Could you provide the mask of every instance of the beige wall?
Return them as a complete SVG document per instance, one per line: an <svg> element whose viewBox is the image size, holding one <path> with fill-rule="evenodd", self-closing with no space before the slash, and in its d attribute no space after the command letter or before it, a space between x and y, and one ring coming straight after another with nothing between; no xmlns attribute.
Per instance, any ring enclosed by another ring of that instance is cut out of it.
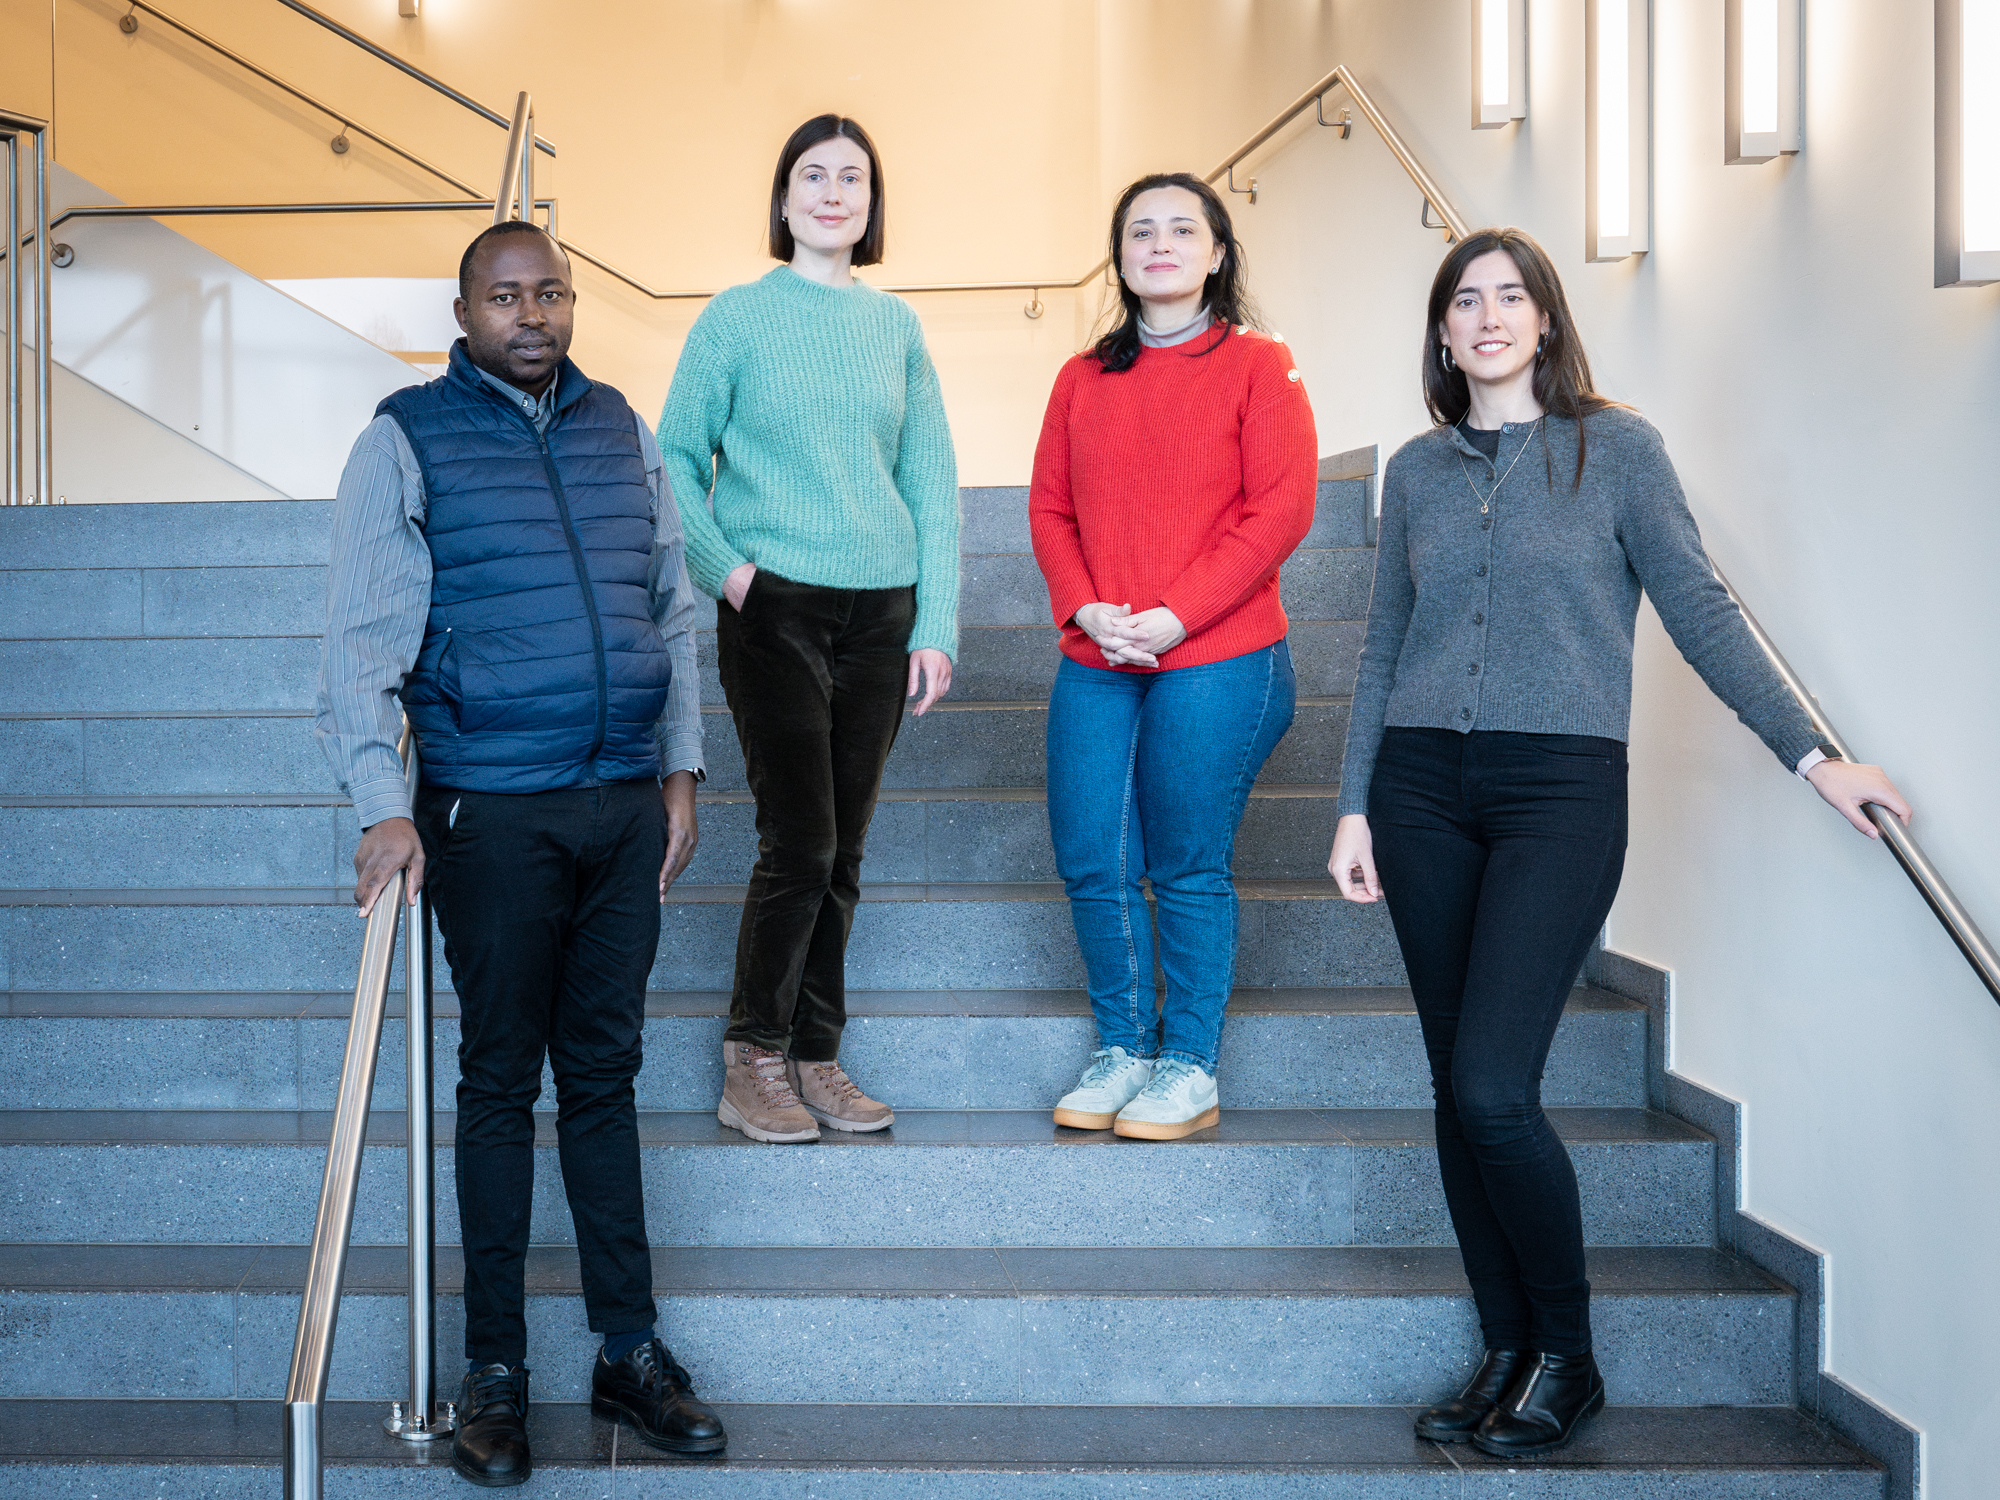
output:
<svg viewBox="0 0 2000 1500"><path fill-rule="evenodd" d="M2000 392L2000 289L1932 288L1932 7L1927 0L1811 0L1808 25L1806 150L1794 159L1734 168L1721 162L1723 0L1655 4L1655 251L1624 264L1584 264L1581 4L1533 0L1529 120L1514 128L1470 129L1466 0L1337 0L1338 43L1471 222L1522 224L1556 255L1603 388L1639 406L1664 434L1709 545L1860 754L1885 762L1917 805L1919 834L1988 932L2000 931L2000 811L1987 762L2000 730L1993 643L2000 638L2000 510L1990 453ZM1632 841L1625 882L1608 927L1611 945L1675 970L1674 1069L1746 1104L1745 1206L1829 1256L1831 1370L1924 1431L1927 1494L1935 1500L1982 1500L1993 1492L1986 1436L2000 1426L2000 1400L1976 1375L2000 1336L1992 1247L2000 1241L2000 1160L1992 1149L2000 1075L2000 1015L1886 853L1853 833L1771 757L1680 661L1647 608L1641 618L1632 740ZM1297 347L1328 449L1376 439L1391 447L1425 423L1416 374L1423 298L1443 246L1417 227L1418 197L1363 127L1348 143L1306 125L1259 158L1260 203L1240 211L1267 309Z"/></svg>
<svg viewBox="0 0 2000 1500"><path fill-rule="evenodd" d="M761 275L768 174L785 133L808 114L835 109L863 120L882 148L891 196L891 258L869 276L890 283L1078 276L1094 258L1098 236L1098 20L1091 4L1049 0L982 8L899 0L833 4L804 0L603 0L559 8L523 0L425 0L422 20L400 21L387 0L324 0L328 13L482 100L505 110L522 87L535 95L538 127L562 154L538 159L538 191L560 197L562 233L659 289L717 287ZM66 165L130 202L450 197L450 189L358 138L344 157L328 150L335 122L276 94L145 17L137 37L119 33L115 0L54 0ZM1094 295L1044 294L1047 316L1025 319L1026 294L932 295L916 299L940 366L969 483L1023 483L1048 384L1096 311ZM490 193L505 135L269 0L172 0L172 13ZM450 275L477 216L174 221L182 231L263 277ZM655 302L585 268L577 359L655 413L696 302Z"/></svg>

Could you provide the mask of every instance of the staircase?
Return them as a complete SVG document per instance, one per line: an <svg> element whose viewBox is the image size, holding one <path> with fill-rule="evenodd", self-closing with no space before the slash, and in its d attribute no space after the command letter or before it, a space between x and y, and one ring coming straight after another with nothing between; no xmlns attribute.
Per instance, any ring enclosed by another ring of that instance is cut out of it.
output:
<svg viewBox="0 0 2000 1500"><path fill-rule="evenodd" d="M1579 986L1551 1056L1545 1092L1580 1175L1609 1408L1569 1452L1529 1469L1415 1441L1410 1419L1477 1362L1478 1334L1437 1183L1419 1033L1384 913L1338 902L1323 872L1336 770L1370 580L1362 482L1323 483L1315 529L1284 575L1302 697L1296 724L1266 768L1239 841L1243 954L1222 1053L1222 1127L1173 1145L1056 1130L1047 1110L1085 1064L1093 1038L1042 804L1044 705L1056 658L1019 489L965 491L964 644L952 701L905 727L890 763L850 953L849 1069L899 1111L894 1131L795 1148L756 1146L715 1124L719 1045L753 811L703 635L709 766L699 855L666 907L638 1100L663 1332L730 1426L726 1458L670 1460L588 1414L586 1334L550 1127L539 1155L529 1289L538 1496L1048 1496L1562 1497L1566 1500L1882 1500L1886 1469L1797 1408L1813 1306L1725 1244L1716 1139L1664 1111L1645 1005ZM275 1495L283 1384L361 937L349 903L356 827L310 736L330 505L277 501L0 511L0 1334L0 1498ZM330 1497L440 1496L457 1488L440 1455L386 1439L378 1423L403 1384L402 1118L384 1114L371 1128L326 1425ZM449 1159L439 1161L440 1370L455 1381L463 1322ZM439 1104L455 1083L456 1005L439 974ZM390 1021L377 1103L401 1108L400 1019Z"/></svg>

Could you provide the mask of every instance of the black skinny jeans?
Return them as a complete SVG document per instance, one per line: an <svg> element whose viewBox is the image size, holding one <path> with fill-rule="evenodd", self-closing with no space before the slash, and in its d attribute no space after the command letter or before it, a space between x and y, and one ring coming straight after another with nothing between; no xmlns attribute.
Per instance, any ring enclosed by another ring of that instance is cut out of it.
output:
<svg viewBox="0 0 2000 1500"><path fill-rule="evenodd" d="M727 1040L744 1041L809 1062L835 1061L844 1024L844 966L867 830L904 708L910 634L916 614L915 588L839 589L801 583L758 569L739 613L724 601L718 608L719 673L743 753L748 783L755 798L759 849L742 912Z"/></svg>
<svg viewBox="0 0 2000 1500"><path fill-rule="evenodd" d="M434 787L420 789L413 811L428 863L427 879L461 1011L455 1171L465 1265L466 1357L481 1364L525 1360L524 1269L533 1194L535 1106L546 1053L557 1085L557 1150L576 1232L589 1328L599 1333L638 1332L656 1321L632 1085L639 1070L646 984L659 941L658 879L665 852L665 815L658 782L648 779L522 795L475 794Z"/></svg>
<svg viewBox="0 0 2000 1500"><path fill-rule="evenodd" d="M1370 789L1369 816L1375 859L1414 993L1434 1083L1438 1155L1443 1187L1488 1347L1576 1355L1590 1350L1589 1296L1577 1182L1568 1154L1541 1109L1540 1086L1547 1055L1577 974L1617 892L1627 838L1626 749L1619 741L1583 736L1389 727L1384 734Z"/></svg>

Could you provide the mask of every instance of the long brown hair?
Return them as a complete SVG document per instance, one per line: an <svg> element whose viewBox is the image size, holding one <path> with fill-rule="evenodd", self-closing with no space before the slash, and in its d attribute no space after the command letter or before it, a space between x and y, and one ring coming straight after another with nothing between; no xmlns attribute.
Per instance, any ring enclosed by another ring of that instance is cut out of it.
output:
<svg viewBox="0 0 2000 1500"><path fill-rule="evenodd" d="M1185 172L1148 174L1130 184L1119 196L1112 215L1109 236L1111 266L1116 274L1122 264L1121 233L1134 200L1142 193L1164 187L1178 187L1194 195L1201 204L1210 232L1223 253L1220 266L1204 280L1203 304L1224 334L1213 338L1200 354L1210 354L1223 340L1228 324L1262 327L1248 293L1244 252L1234 232L1228 207L1209 184ZM1128 370L1141 353L1139 296L1118 273L1119 308L1113 325L1087 351L1109 374Z"/></svg>
<svg viewBox="0 0 2000 1500"><path fill-rule="evenodd" d="M1518 269L1523 290L1549 321L1548 333L1540 341L1532 378L1533 396L1545 412L1577 420L1577 462L1572 488L1580 484L1585 458L1584 416L1622 405L1594 389L1589 363L1556 269L1546 252L1527 232L1513 226L1477 230L1453 245L1441 263L1430 291L1424 335L1422 372L1426 404L1437 425L1455 425L1470 409L1469 385L1463 371L1444 362L1446 347L1441 332L1446 310L1472 262L1497 250L1508 254Z"/></svg>

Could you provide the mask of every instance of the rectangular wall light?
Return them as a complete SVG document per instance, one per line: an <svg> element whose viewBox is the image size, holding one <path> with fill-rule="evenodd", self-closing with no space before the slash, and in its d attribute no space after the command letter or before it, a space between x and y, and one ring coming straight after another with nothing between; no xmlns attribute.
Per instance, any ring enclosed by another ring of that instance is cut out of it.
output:
<svg viewBox="0 0 2000 1500"><path fill-rule="evenodd" d="M1651 51L1650 0L1586 0L1586 220L1587 258L1592 261L1620 260L1650 250L1651 170Z"/></svg>
<svg viewBox="0 0 2000 1500"><path fill-rule="evenodd" d="M1725 161L1730 164L1757 164L1802 148L1802 0L1725 0Z"/></svg>
<svg viewBox="0 0 2000 1500"><path fill-rule="evenodd" d="M1500 127L1527 116L1526 43L1526 0L1471 0L1472 60L1472 116L1474 129Z"/></svg>
<svg viewBox="0 0 2000 1500"><path fill-rule="evenodd" d="M2000 280L2000 80L2000 0L1936 0L1936 59L1935 104L1936 224L1935 284L1940 287L1983 285Z"/></svg>

